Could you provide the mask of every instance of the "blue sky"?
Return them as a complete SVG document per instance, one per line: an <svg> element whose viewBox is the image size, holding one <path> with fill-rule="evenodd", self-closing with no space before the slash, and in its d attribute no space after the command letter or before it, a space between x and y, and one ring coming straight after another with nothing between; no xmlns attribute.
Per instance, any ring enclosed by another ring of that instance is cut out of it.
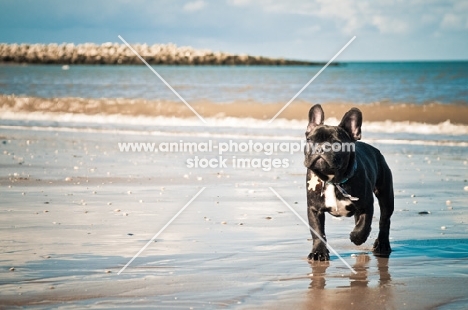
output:
<svg viewBox="0 0 468 310"><path fill-rule="evenodd" d="M116 35L121 35L130 43L172 43L229 52L309 60L328 60L356 34L357 38L337 60L450 60L457 59L468 60L468 0L294 0L284 1L262 0L184 0L179 1L161 0L112 0L94 1L86 0L74 1L52 0L35 1L17 0L0 0L0 42L13 43L49 43L120 42Z"/></svg>

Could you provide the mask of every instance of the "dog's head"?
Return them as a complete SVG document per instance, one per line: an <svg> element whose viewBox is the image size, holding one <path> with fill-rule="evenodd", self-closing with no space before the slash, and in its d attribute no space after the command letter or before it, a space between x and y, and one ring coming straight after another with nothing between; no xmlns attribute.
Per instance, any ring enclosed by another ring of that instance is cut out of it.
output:
<svg viewBox="0 0 468 310"><path fill-rule="evenodd" d="M322 108L318 103L309 110L309 123L305 134L307 141L304 151L305 157L304 165L311 170L321 179L325 181L336 182L344 181L352 172L354 168L355 156L355 142L361 139L362 114L359 109L353 108L346 113L338 126L332 126L324 125L324 113Z"/></svg>

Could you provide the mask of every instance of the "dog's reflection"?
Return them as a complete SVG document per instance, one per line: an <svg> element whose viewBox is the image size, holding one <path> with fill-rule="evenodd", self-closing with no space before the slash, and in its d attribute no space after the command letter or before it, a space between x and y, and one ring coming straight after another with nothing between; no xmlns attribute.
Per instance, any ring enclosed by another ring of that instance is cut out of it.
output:
<svg viewBox="0 0 468 310"><path fill-rule="evenodd" d="M352 273L349 277L349 287L368 287L369 283L369 264L371 260L370 256L366 254L361 254L356 257L356 261L352 268L357 272L356 274ZM312 269L311 282L309 288L314 289L324 289L326 285L326 273L327 269L330 265L330 261L312 261L310 264ZM379 276L379 285L382 286L388 284L391 280L388 264L388 258L375 256L377 263L377 269Z"/></svg>
<svg viewBox="0 0 468 310"><path fill-rule="evenodd" d="M310 262L312 269L312 274L309 275L311 280L309 287L303 299L293 308L298 309L347 309L351 310L358 309L398 309L397 305L399 301L395 299L393 291L394 287L389 270L389 258L370 256L366 254L360 254L353 258L355 261L352 267L358 273L354 274L345 267L337 265L339 262L318 261Z"/></svg>
<svg viewBox="0 0 468 310"><path fill-rule="evenodd" d="M355 257L355 262L352 268L358 273L354 274L346 270L345 272L350 276L344 276L340 272L327 270L330 266L330 262L326 261L318 261L310 262L312 269L312 273L310 276L311 282L305 298L298 309L364 309L375 308L396 309L393 294L393 285L391 285L391 278L388 265L389 259L387 258L370 256L366 254L361 254Z"/></svg>
<svg viewBox="0 0 468 310"><path fill-rule="evenodd" d="M321 289L325 288L326 282L326 281L325 277L327 268L331 265L329 261L311 261L310 264L312 268L311 279L312 280L310 284L309 288L316 289Z"/></svg>

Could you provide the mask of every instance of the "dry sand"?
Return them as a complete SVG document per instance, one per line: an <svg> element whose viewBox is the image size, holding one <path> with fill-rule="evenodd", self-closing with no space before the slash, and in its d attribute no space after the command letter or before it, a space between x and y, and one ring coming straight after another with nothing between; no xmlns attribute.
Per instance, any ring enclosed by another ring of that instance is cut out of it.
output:
<svg viewBox="0 0 468 310"><path fill-rule="evenodd" d="M189 169L184 166L188 154L120 153L117 146L118 141L148 141L148 136L101 133L56 132L52 130L5 128L1 132L0 218L1 250L0 273L0 307L31 306L42 308L120 308L204 309L208 308L317 309L459 309L468 307L468 270L467 223L468 191L464 191L468 177L467 148L462 147L379 145L394 173L396 194L396 210L392 219L391 240L394 250L390 259L377 259L369 251L379 229L375 218L370 239L360 248L350 243L348 235L354 225L351 218L337 219L327 216L327 234L330 243L358 273L353 275L334 255L330 262L310 264L305 259L311 247L308 230L267 188L272 187L305 218L306 211L305 176L300 152L290 157L290 168L265 172L259 169ZM116 274L203 186L207 188L121 275ZM151 142L178 141L173 136L151 136ZM206 141L202 137L191 141Z"/></svg>

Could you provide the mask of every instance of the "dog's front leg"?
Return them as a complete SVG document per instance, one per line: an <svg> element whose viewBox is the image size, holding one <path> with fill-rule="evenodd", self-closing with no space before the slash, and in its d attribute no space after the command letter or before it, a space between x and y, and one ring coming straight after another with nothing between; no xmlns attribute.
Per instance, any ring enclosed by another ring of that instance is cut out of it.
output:
<svg viewBox="0 0 468 310"><path fill-rule="evenodd" d="M311 231L313 242L312 252L308 255L308 259L310 260L329 261L329 252L326 245L325 227L324 223L325 221L325 213L314 210L312 206L308 205L308 217L309 225L312 230ZM322 239L322 240L316 235L318 234Z"/></svg>
<svg viewBox="0 0 468 310"><path fill-rule="evenodd" d="M355 229L351 232L350 237L351 240L354 244L359 245L363 244L367 239L371 231L371 226L373 214L373 209L369 208L365 213L355 214Z"/></svg>

